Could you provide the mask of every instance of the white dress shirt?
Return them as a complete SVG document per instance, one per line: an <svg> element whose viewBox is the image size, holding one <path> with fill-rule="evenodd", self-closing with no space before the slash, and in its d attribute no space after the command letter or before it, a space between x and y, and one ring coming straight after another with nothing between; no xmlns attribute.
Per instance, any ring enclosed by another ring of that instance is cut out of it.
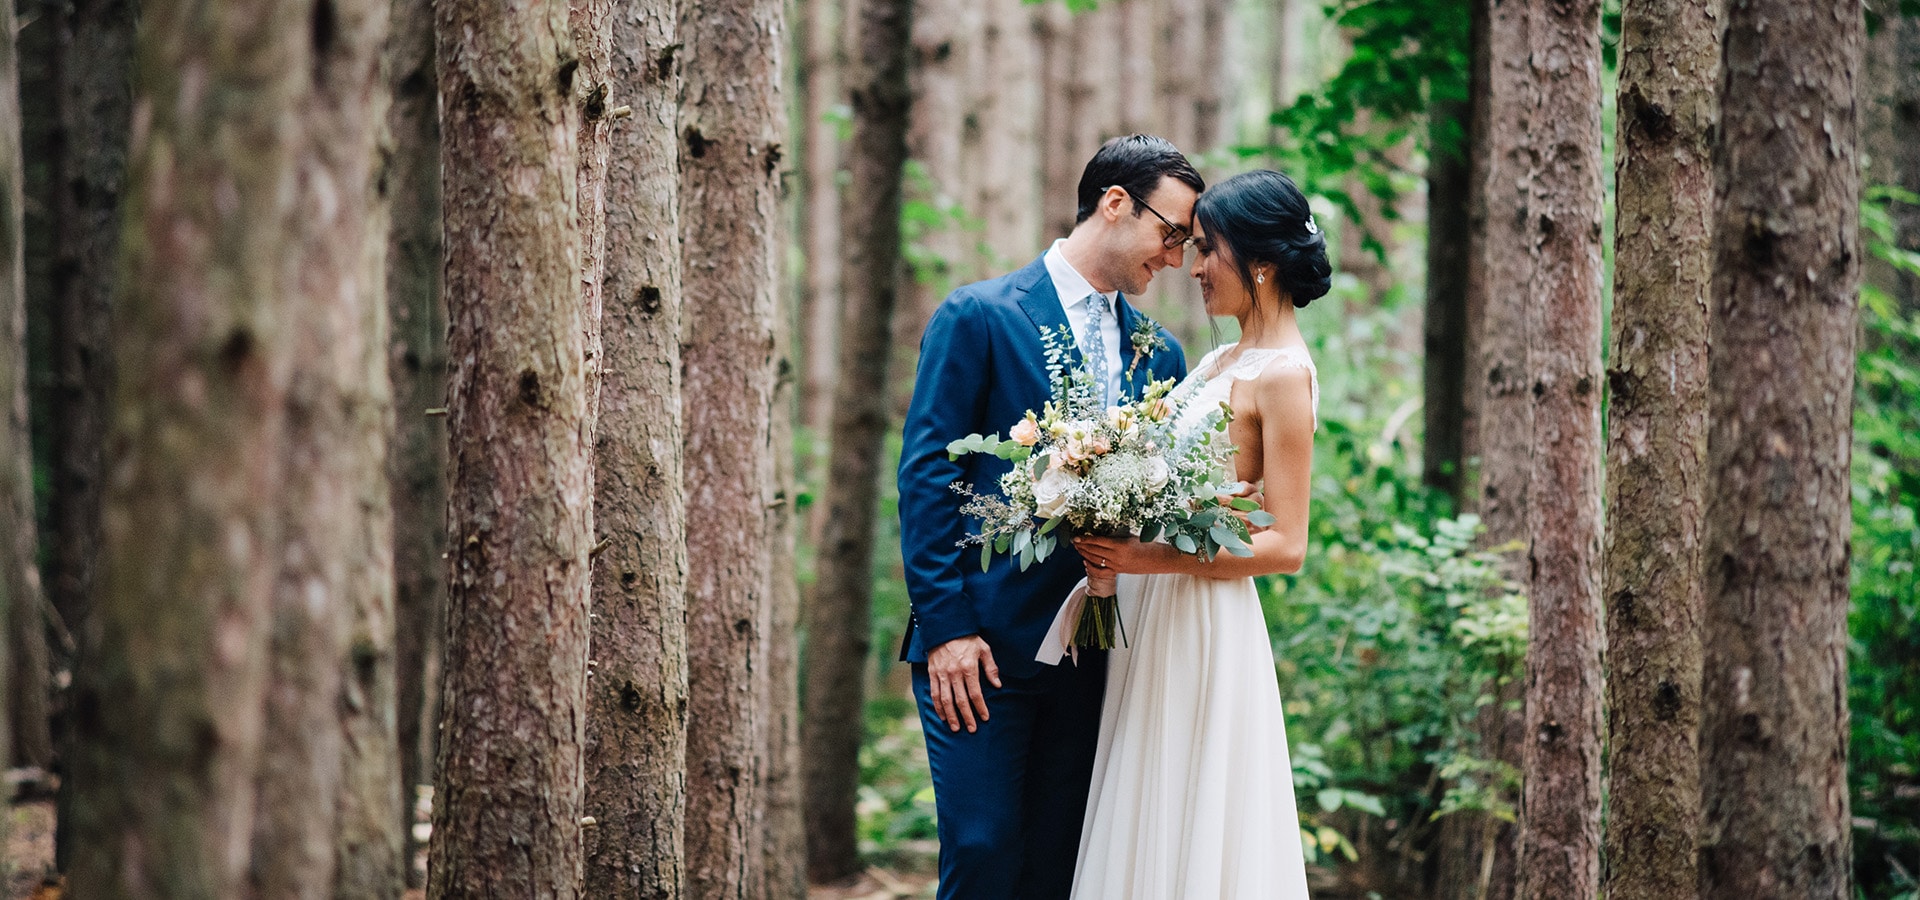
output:
<svg viewBox="0 0 1920 900"><path fill-rule="evenodd" d="M1043 260L1077 341L1086 334L1089 321L1088 297L1099 296L1106 305L1105 322L1098 339L1107 357L1108 395L1118 401L1125 399L1121 389L1124 366L1116 300L1117 292L1096 292L1087 280L1065 259L1061 249L1064 239L1055 242L1043 256Z"/></svg>

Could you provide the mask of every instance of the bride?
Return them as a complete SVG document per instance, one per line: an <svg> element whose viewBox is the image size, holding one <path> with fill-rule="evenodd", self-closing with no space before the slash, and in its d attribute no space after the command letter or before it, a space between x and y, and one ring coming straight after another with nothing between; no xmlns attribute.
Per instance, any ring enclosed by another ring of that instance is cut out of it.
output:
<svg viewBox="0 0 1920 900"><path fill-rule="evenodd" d="M1196 258L1193 268L1210 315L1237 317L1242 339L1211 352L1177 390L1192 398L1178 426L1183 436L1201 429L1207 413L1229 403L1236 479L1260 487L1261 503L1276 522L1253 536L1249 558L1220 554L1211 563L1162 543L1088 536L1074 541L1091 573L1118 572L1118 599L1132 646L1111 651L1092 785L1078 854L1073 897L1093 900L1161 900L1165 898L1307 899L1302 847L1274 660L1253 576L1299 571L1306 553L1311 452L1318 402L1316 374L1295 320L1295 309L1328 292L1331 271L1324 243L1303 195L1290 179L1276 172L1255 170L1205 190L1194 207Z"/></svg>

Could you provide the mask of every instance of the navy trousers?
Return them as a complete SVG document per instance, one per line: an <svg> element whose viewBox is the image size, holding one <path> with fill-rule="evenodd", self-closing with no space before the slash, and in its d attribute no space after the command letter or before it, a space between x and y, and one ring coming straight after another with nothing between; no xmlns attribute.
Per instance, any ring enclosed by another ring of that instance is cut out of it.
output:
<svg viewBox="0 0 1920 900"><path fill-rule="evenodd" d="M1078 667L1068 660L1023 679L1003 675L1000 689L982 680L990 716L974 733L950 730L934 711L925 663L913 664L913 680L934 783L939 844L939 900L1066 900L1070 894L1098 735L1106 669L1106 653L1081 651Z"/></svg>

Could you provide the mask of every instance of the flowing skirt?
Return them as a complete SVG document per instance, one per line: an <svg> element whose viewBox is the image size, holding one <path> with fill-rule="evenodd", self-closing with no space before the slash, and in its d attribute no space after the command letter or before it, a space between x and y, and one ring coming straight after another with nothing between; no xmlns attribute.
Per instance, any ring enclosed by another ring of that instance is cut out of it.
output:
<svg viewBox="0 0 1920 900"><path fill-rule="evenodd" d="M1111 651L1095 766L1078 856L1073 896L1077 900L1307 900L1303 853L1274 659L1253 580L1220 580L1181 575L1121 576L1117 594L1130 646Z"/></svg>

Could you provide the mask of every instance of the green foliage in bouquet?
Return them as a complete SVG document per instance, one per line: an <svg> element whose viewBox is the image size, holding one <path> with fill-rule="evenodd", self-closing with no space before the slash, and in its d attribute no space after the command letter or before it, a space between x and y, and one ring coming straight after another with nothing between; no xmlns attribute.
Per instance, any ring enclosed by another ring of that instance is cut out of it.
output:
<svg viewBox="0 0 1920 900"><path fill-rule="evenodd" d="M1044 335L1053 396L1039 415L1031 411L1009 429L1008 436L972 434L948 444L950 457L979 453L1010 461L1015 466L999 480L999 495L982 495L959 483L954 489L970 498L962 511L982 524L966 541L980 544L983 571L996 554L1012 554L1023 571L1058 548L1058 530L1064 523L1072 532L1118 536L1137 535L1143 541L1163 540L1184 552L1211 560L1218 552L1250 556L1251 528L1271 526L1274 519L1249 498L1234 496L1242 487L1228 479L1226 464L1235 450L1225 434L1232 415L1225 403L1208 415L1206 428L1183 442L1174 428L1192 391L1177 391L1173 380L1152 381L1137 401L1109 408L1100 402L1086 368L1069 365L1071 332L1064 328Z"/></svg>

